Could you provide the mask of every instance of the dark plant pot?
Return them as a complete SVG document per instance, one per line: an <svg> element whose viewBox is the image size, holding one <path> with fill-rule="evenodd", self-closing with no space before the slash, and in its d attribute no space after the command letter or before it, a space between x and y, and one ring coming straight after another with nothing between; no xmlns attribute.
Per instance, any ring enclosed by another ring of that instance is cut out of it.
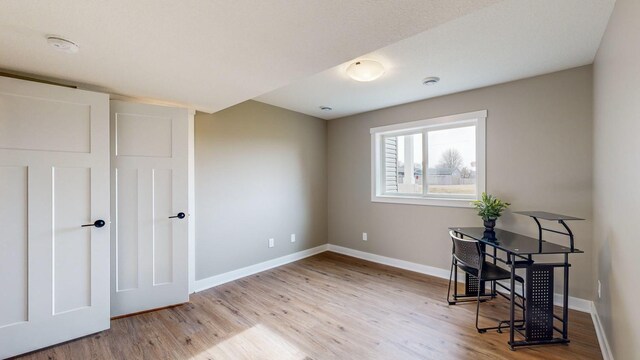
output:
<svg viewBox="0 0 640 360"><path fill-rule="evenodd" d="M491 231L485 230L483 234L483 239L489 241L496 242L497 240L496 236L495 231Z"/></svg>
<svg viewBox="0 0 640 360"><path fill-rule="evenodd" d="M493 232L496 224L496 219L491 219L487 220L484 220L484 226L486 231L490 231Z"/></svg>

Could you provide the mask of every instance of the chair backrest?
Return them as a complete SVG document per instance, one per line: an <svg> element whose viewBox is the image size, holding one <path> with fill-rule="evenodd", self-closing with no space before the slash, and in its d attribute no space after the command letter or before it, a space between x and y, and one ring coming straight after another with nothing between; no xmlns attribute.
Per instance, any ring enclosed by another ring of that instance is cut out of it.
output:
<svg viewBox="0 0 640 360"><path fill-rule="evenodd" d="M480 271L481 269L483 259L481 247L478 241L471 239L463 239L457 236L453 230L449 233L453 243L453 255L457 261L461 262L465 265Z"/></svg>

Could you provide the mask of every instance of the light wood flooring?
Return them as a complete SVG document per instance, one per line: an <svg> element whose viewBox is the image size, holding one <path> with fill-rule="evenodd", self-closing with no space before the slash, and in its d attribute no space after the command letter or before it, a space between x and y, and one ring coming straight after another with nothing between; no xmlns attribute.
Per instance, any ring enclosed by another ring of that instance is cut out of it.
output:
<svg viewBox="0 0 640 360"><path fill-rule="evenodd" d="M507 347L508 333L494 333L478 334L474 327L475 304L448 306L445 301L447 281L437 278L385 266L337 254L328 252L235 281L192 295L189 304L112 321L110 330L28 355L22 359L272 359L280 360L331 359L602 359L590 314L570 310L570 344L518 349L514 352ZM481 305L482 325L493 326L492 318L506 318L508 313L506 300L498 299Z"/></svg>

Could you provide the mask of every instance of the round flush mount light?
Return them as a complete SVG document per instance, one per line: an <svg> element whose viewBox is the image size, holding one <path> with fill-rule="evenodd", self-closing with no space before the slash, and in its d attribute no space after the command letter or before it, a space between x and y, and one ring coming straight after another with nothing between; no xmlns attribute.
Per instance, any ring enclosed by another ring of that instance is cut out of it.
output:
<svg viewBox="0 0 640 360"><path fill-rule="evenodd" d="M385 70L382 64L376 61L372 60L359 60L349 65L346 70L347 74L353 79L357 81L365 82L372 81L378 78L384 74Z"/></svg>
<svg viewBox="0 0 640 360"><path fill-rule="evenodd" d="M79 50L79 46L75 43L71 41L58 36L50 35L52 36L47 36L47 43L56 50L68 53L77 53Z"/></svg>
<svg viewBox="0 0 640 360"><path fill-rule="evenodd" d="M422 84L427 86L431 86L434 85L440 81L440 78L438 77L432 76L434 77L428 77L422 80Z"/></svg>
<svg viewBox="0 0 640 360"><path fill-rule="evenodd" d="M325 106L321 106L319 107L321 111L325 111L326 112L334 110L331 108L333 107Z"/></svg>

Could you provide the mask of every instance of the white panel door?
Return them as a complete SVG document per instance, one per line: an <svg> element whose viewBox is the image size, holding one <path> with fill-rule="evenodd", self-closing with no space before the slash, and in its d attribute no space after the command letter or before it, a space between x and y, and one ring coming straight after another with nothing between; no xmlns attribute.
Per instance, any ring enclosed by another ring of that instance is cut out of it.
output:
<svg viewBox="0 0 640 360"><path fill-rule="evenodd" d="M0 358L13 356L100 331L109 328L110 266L109 228L110 205L109 170L109 95L7 78L0 78L0 287Z"/></svg>
<svg viewBox="0 0 640 360"><path fill-rule="evenodd" d="M111 111L112 221L112 289L111 316L117 316L139 312L187 302L188 298L188 165L188 111L183 109L115 101L111 101Z"/></svg>

